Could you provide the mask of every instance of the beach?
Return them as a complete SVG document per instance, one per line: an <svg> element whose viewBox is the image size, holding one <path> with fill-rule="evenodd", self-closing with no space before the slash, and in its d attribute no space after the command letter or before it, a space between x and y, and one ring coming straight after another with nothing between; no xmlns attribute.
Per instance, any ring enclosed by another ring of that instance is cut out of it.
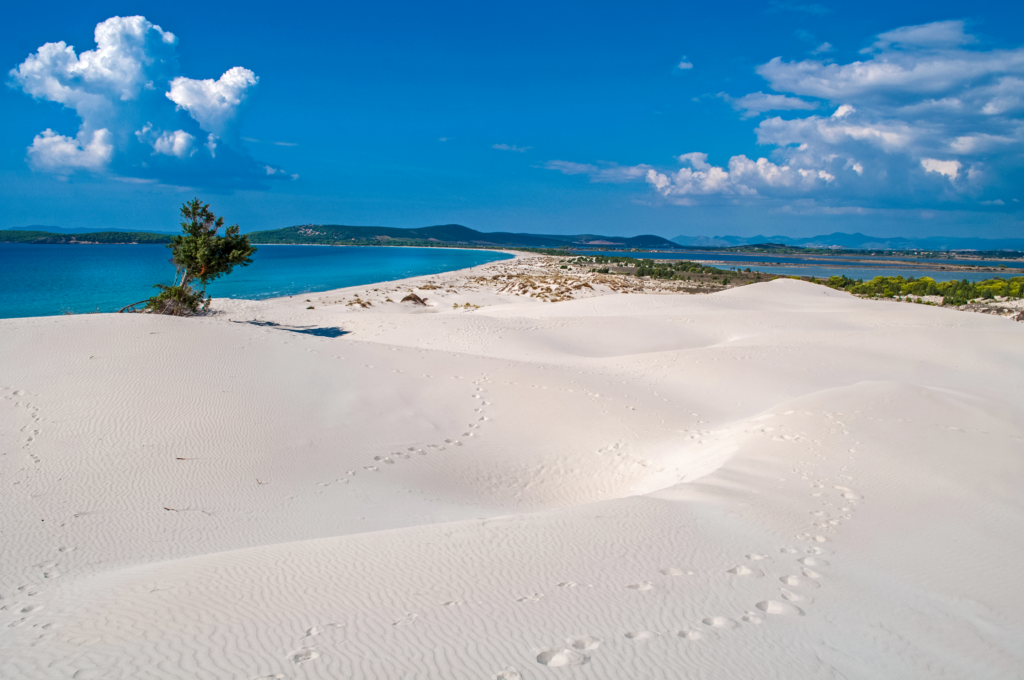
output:
<svg viewBox="0 0 1024 680"><path fill-rule="evenodd" d="M884 304L802 281L783 279L706 292L685 282L573 278L547 257L522 256L457 272L262 301L216 299L210 316L185 319L134 313L0 319L0 678L499 678L1018 678L1024 663L1024 592L1017 569L1024 555L1024 327L1005 318L916 304Z"/></svg>

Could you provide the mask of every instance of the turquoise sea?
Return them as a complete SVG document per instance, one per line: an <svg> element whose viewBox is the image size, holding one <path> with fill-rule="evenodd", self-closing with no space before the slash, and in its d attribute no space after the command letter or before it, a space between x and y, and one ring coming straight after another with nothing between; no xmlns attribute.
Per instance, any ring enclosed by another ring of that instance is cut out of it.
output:
<svg viewBox="0 0 1024 680"><path fill-rule="evenodd" d="M4 282L0 289L0 318L58 315L64 313L113 312L128 304L145 299L156 292L152 286L157 283L171 284L174 274L169 249L161 245L37 245L0 243L0 268ZM308 293L456 270L512 257L500 252L466 249L335 246L261 245L255 255L253 263L212 284L208 290L215 297L259 299Z"/></svg>

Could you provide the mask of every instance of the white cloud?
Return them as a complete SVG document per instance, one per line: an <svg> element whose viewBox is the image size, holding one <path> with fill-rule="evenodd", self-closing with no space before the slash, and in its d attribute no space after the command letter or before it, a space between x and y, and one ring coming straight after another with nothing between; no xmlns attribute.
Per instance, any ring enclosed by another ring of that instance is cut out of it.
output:
<svg viewBox="0 0 1024 680"><path fill-rule="evenodd" d="M65 175L75 172L101 172L114 179L194 186L258 188L266 184L265 164L253 160L235 137L240 106L257 78L250 70L238 67L229 70L218 80L194 80L177 75L177 36L139 16L110 18L95 26L95 49L80 52L63 42L46 43L9 72L9 84L36 99L56 103L74 111L81 121L75 138L47 130L37 136L28 150L27 159L34 170ZM272 174L274 179L288 176L283 171ZM204 145L208 153L198 153Z"/></svg>
<svg viewBox="0 0 1024 680"><path fill-rule="evenodd" d="M921 160L921 166L928 172L932 172L944 175L951 181L956 181L962 165L960 162L955 160L944 161L936 159L925 158Z"/></svg>
<svg viewBox="0 0 1024 680"><path fill-rule="evenodd" d="M966 34L964 30L965 26L963 21L953 20L935 22L927 24L903 27L894 30L879 34L878 39L871 48L862 51L908 48L952 48L977 42L973 36Z"/></svg>
<svg viewBox="0 0 1024 680"><path fill-rule="evenodd" d="M66 174L76 169L103 171L110 162L113 151L112 134L107 129L101 129L89 134L80 132L77 139L57 134L50 129L46 129L34 138L33 143L28 149L28 161L34 169L61 174Z"/></svg>
<svg viewBox="0 0 1024 680"><path fill-rule="evenodd" d="M644 178L652 166L644 164L633 166L621 166L616 164L608 163L600 165L584 164L558 160L546 162L545 168L559 171L567 175L588 175L593 183L624 183Z"/></svg>
<svg viewBox="0 0 1024 680"><path fill-rule="evenodd" d="M728 169L709 164L705 153L694 152L679 156L680 162L692 166L682 168L673 173L664 173L651 169L646 172L644 180L663 196L672 199L697 195L719 195L754 196L759 195L759 189L778 189L782 190L808 188L831 182L836 178L823 170L812 170L778 165L765 158L760 158L754 161L744 155L734 156L729 160ZM693 205L692 201L688 199L683 205Z"/></svg>
<svg viewBox="0 0 1024 680"><path fill-rule="evenodd" d="M203 130L219 135L223 135L226 127L235 117L250 88L258 84L258 77L251 71L242 67L233 67L227 71L216 81L211 79L197 80L184 77L178 77L171 81L170 90L165 95L180 108L187 111L199 124Z"/></svg>
<svg viewBox="0 0 1024 680"><path fill-rule="evenodd" d="M735 155L722 166L711 165L703 152L679 155L680 169L649 168L642 179L665 200L688 205L727 198L730 202L814 200L817 210L841 210L852 205L865 210L897 204L922 209L960 205L989 205L1006 191L1018 192L1024 145L1024 48L993 49L966 32L962 21L951 21L899 28L877 35L862 58L844 64L818 59L789 62L776 58L756 68L775 92L755 92L739 98L718 95L749 117L773 110L789 112L764 119L754 129L759 144L767 148L763 158ZM588 174L595 182L606 167L561 162L547 166L568 173ZM797 32L802 39L812 42L815 36ZM805 113L827 107L830 113ZM627 182L637 178L619 175Z"/></svg>
<svg viewBox="0 0 1024 680"><path fill-rule="evenodd" d="M811 54L817 55L818 54L828 53L836 50L829 42L823 42L811 51Z"/></svg>
<svg viewBox="0 0 1024 680"><path fill-rule="evenodd" d="M883 34L871 49L870 58L848 64L827 63L815 60L784 62L779 56L756 69L776 91L826 99L836 102L860 101L885 106L900 106L917 98L954 93L965 94L972 99L1001 76L1024 74L1024 49L982 51L966 49L960 45L971 36L963 36L963 22L940 22L900 29ZM1010 89L1017 94L1016 86L1011 83Z"/></svg>
<svg viewBox="0 0 1024 680"><path fill-rule="evenodd" d="M528 150L533 147L519 147L514 145L503 144L493 144L492 149L510 151L522 153Z"/></svg>
<svg viewBox="0 0 1024 680"><path fill-rule="evenodd" d="M77 110L101 107L111 98L127 101L136 99L144 88L154 88L154 78L174 67L175 58L174 49L178 38L140 16L111 18L97 24L94 34L97 47L76 57L75 48L62 42L45 44L9 73L12 82L25 92L36 98L57 102Z"/></svg>
<svg viewBox="0 0 1024 680"><path fill-rule="evenodd" d="M196 152L193 146L195 140L194 136L181 130L177 130L173 132L166 132L159 136L153 143L154 152L179 158L184 158Z"/></svg>
<svg viewBox="0 0 1024 680"><path fill-rule="evenodd" d="M690 70L694 68L693 63L689 61L687 57L683 57L682 60L675 66L679 70Z"/></svg>
<svg viewBox="0 0 1024 680"><path fill-rule="evenodd" d="M755 117L767 111L774 110L813 110L819 107L818 102L809 102L798 98L777 94L766 94L760 91L755 93L751 93L738 98L734 98L724 93L719 93L718 96L726 101L737 111L744 111L743 118Z"/></svg>
<svg viewBox="0 0 1024 680"><path fill-rule="evenodd" d="M705 170L711 167L708 161L708 154L700 152L692 152L679 155L676 159L683 164L689 163L694 170Z"/></svg>

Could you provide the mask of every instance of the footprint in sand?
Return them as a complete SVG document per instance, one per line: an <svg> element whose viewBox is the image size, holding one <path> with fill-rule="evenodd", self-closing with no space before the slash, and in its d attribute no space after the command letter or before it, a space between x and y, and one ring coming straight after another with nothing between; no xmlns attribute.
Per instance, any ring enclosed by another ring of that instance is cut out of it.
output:
<svg viewBox="0 0 1024 680"><path fill-rule="evenodd" d="M685 571L681 569L673 567L668 567L659 570L661 574L666 576L679 577L687 575L693 575L693 571Z"/></svg>
<svg viewBox="0 0 1024 680"><path fill-rule="evenodd" d="M714 617L703 618L702 623L710 627L719 628L735 628L739 625L737 622L727 617L716 616Z"/></svg>
<svg viewBox="0 0 1024 680"><path fill-rule="evenodd" d="M569 649L558 649L556 650L547 650L540 653L536 658L537 662L543 665L552 667L575 666L580 666L590 662L590 656L577 650Z"/></svg>
<svg viewBox="0 0 1024 680"><path fill-rule="evenodd" d="M597 649L600 645L603 639L591 636L581 636L579 637L571 637L567 639L567 644L573 649L580 651L589 651Z"/></svg>
<svg viewBox="0 0 1024 680"><path fill-rule="evenodd" d="M686 629L678 631L677 636L689 640L699 640L703 639L704 635L701 631L690 629Z"/></svg>
<svg viewBox="0 0 1024 680"><path fill-rule="evenodd" d="M837 485L836 484L833 488L842 492L841 497L851 500L860 500L864 497L854 490L848 487Z"/></svg>
<svg viewBox="0 0 1024 680"><path fill-rule="evenodd" d="M821 579L822 575L810 569L805 568L801 570L801 574L809 579Z"/></svg>
<svg viewBox="0 0 1024 680"><path fill-rule="evenodd" d="M816 581L810 578L801 577L794 575L786 575L779 578L779 581L788 586L797 587L817 588L821 585Z"/></svg>
<svg viewBox="0 0 1024 680"><path fill-rule="evenodd" d="M456 606L461 604L461 600L448 600L450 601L443 602L442 605L443 606L449 607Z"/></svg>
<svg viewBox="0 0 1024 680"><path fill-rule="evenodd" d="M804 611L798 607L787 602L782 602L774 600L768 600L756 603L756 608L770 615L791 616L804 616Z"/></svg>
<svg viewBox="0 0 1024 680"><path fill-rule="evenodd" d="M534 594L521 597L516 600L518 602L538 602L543 596L543 594L535 593Z"/></svg>
<svg viewBox="0 0 1024 680"><path fill-rule="evenodd" d="M564 581L557 584L559 587L570 588L576 588L579 584L573 581Z"/></svg>
<svg viewBox="0 0 1024 680"><path fill-rule="evenodd" d="M763 623L763 618L755 612L748 611L741 616L741 620L746 623L755 624L759 624Z"/></svg>
<svg viewBox="0 0 1024 680"><path fill-rule="evenodd" d="M819 558L811 557L804 557L797 560L797 561L802 564L809 567L824 567L829 565L828 561Z"/></svg>
<svg viewBox="0 0 1024 680"><path fill-rule="evenodd" d="M814 541L821 543L828 542L829 539L826 537L821 535L803 534L799 534L794 537L800 540Z"/></svg>
<svg viewBox="0 0 1024 680"><path fill-rule="evenodd" d="M521 674L513 667L507 667L505 670L495 675L495 680L521 680L522 678Z"/></svg>
<svg viewBox="0 0 1024 680"><path fill-rule="evenodd" d="M406 616L399 620L392 623L392 626L401 626L408 625L414 622L418 615L414 613L407 613Z"/></svg>
<svg viewBox="0 0 1024 680"><path fill-rule="evenodd" d="M340 624L336 623L329 623L317 626L313 626L307 629L304 637L311 637L316 636L324 632L328 629L344 627Z"/></svg>
<svg viewBox="0 0 1024 680"><path fill-rule="evenodd" d="M645 631L633 631L625 633L625 637L631 641L638 642L646 641L655 637L656 633L644 630Z"/></svg>
<svg viewBox="0 0 1024 680"><path fill-rule="evenodd" d="M759 577L763 576L763 572L761 570L748 567L744 565L738 565L728 570L728 573L739 576L752 577Z"/></svg>
<svg viewBox="0 0 1024 680"><path fill-rule="evenodd" d="M790 546L787 546L780 548L780 553L789 554L794 554L799 552L797 548Z"/></svg>
<svg viewBox="0 0 1024 680"><path fill-rule="evenodd" d="M319 652L309 648L305 648L291 654L290 657L293 663L298 664L304 663L317 658L320 656Z"/></svg>
<svg viewBox="0 0 1024 680"><path fill-rule="evenodd" d="M784 588L780 588L780 596L785 600L792 602L801 602L807 604L813 603L813 599L809 596L794 592Z"/></svg>
<svg viewBox="0 0 1024 680"><path fill-rule="evenodd" d="M631 589L638 591L648 591L653 590L654 586L651 582L647 581L640 581L639 583L631 584L627 585L626 588Z"/></svg>
<svg viewBox="0 0 1024 680"><path fill-rule="evenodd" d="M769 559L768 555L757 553L746 554L746 558L753 561L757 561Z"/></svg>
<svg viewBox="0 0 1024 680"><path fill-rule="evenodd" d="M394 464L394 461L390 457L386 456L378 456L373 457L375 461L382 462L386 464Z"/></svg>

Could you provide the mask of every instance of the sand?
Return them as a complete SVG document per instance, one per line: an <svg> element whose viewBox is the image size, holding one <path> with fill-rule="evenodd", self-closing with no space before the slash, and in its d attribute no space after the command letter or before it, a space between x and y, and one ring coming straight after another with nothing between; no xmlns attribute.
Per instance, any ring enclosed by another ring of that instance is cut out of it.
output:
<svg viewBox="0 0 1024 680"><path fill-rule="evenodd" d="M624 293L596 284L555 294L508 283L555 275L539 259L523 258L466 272L271 301L216 301L216 316L186 319L127 314L0 320L0 678L500 678L1019 678L1024 662L1024 326L1001 318L918 305L881 304L803 282L782 279L705 295ZM412 290L428 305L398 302Z"/></svg>

